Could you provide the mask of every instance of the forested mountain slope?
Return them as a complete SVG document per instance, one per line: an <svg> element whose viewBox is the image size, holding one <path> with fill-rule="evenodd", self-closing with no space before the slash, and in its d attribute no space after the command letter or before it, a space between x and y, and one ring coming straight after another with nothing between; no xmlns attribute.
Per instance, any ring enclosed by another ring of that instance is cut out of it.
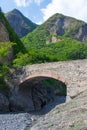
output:
<svg viewBox="0 0 87 130"><path fill-rule="evenodd" d="M15 9L11 11L6 14L5 15L10 24L13 28L19 37L23 37L24 36L28 33L33 31L37 26L38 25L34 23L23 15L19 10Z"/></svg>
<svg viewBox="0 0 87 130"><path fill-rule="evenodd" d="M84 22L76 19L74 18L68 17L61 14L56 14L51 17L45 22L36 29L31 33L27 35L23 38L23 41L26 45L27 43L30 44L28 43L37 44L45 44L51 34L52 37L52 35L59 36L70 37L70 38L78 40L82 42L86 42L87 40L87 23Z"/></svg>

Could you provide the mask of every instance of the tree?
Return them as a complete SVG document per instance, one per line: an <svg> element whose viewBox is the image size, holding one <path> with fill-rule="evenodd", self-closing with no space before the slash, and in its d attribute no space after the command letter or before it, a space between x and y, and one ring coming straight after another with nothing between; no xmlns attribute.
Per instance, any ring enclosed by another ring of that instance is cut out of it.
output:
<svg viewBox="0 0 87 130"><path fill-rule="evenodd" d="M10 51L12 47L15 43L9 42L0 42L0 78L5 76L9 70L9 62L5 62L6 58L8 57L9 51Z"/></svg>

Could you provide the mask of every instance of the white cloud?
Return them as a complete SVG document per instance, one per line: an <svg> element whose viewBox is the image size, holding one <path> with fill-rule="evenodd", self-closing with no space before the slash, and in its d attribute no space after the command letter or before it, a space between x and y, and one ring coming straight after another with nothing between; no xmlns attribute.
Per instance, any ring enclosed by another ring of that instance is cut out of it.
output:
<svg viewBox="0 0 87 130"><path fill-rule="evenodd" d="M34 2L38 5L39 5L45 0L34 0Z"/></svg>
<svg viewBox="0 0 87 130"><path fill-rule="evenodd" d="M51 0L53 1L44 8L42 9L41 10L44 16L43 17L44 20L46 20L51 16L56 13L61 13L68 16L74 17L78 19L80 19L87 22L87 0L71 0L73 1L69 0Z"/></svg>
<svg viewBox="0 0 87 130"><path fill-rule="evenodd" d="M14 2L15 2L17 6L21 6L25 7L32 3L35 3L39 6L44 0L14 0Z"/></svg>
<svg viewBox="0 0 87 130"><path fill-rule="evenodd" d="M41 25L43 22L44 21L40 21L35 23L38 25Z"/></svg>
<svg viewBox="0 0 87 130"><path fill-rule="evenodd" d="M33 0L15 0L13 1L17 4L16 5L21 7L22 5L24 7L29 5L32 1Z"/></svg>

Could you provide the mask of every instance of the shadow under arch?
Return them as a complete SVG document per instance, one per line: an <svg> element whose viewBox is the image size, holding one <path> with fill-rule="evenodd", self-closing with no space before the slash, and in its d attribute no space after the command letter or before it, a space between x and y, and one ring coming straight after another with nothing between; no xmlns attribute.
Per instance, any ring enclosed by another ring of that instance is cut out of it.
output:
<svg viewBox="0 0 87 130"><path fill-rule="evenodd" d="M41 73L35 74L34 72L34 74L28 77L27 77L23 80L22 81L19 85L19 92L20 92L25 96L24 98L28 100L29 95L32 101L33 99L34 110L29 110L33 112L38 111L39 113L37 114L45 114L55 107L55 106L66 102L67 91L67 87L64 80L63 81L59 80L62 79L56 75L53 75L51 72L48 76L48 73Z"/></svg>

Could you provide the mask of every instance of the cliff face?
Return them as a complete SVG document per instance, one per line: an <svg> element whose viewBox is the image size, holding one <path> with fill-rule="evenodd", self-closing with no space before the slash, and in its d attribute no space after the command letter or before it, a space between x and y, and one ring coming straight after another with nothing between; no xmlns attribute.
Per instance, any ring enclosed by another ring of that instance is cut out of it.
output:
<svg viewBox="0 0 87 130"><path fill-rule="evenodd" d="M62 36L62 35L76 39L80 41L85 42L87 41L87 24L85 22L69 17L65 16L61 14L56 14L54 15L50 18L44 23L44 28L46 28L49 32L50 34L54 34Z"/></svg>
<svg viewBox="0 0 87 130"><path fill-rule="evenodd" d="M85 42L87 39L87 24L81 21L77 20L73 18L68 17L61 15L61 17L58 17L58 14L56 14L57 16L56 20L54 15L53 19L55 20L54 24L51 29L50 32L51 33L53 33L59 35L63 35L68 36L72 38L77 39L77 40Z"/></svg>
<svg viewBox="0 0 87 130"><path fill-rule="evenodd" d="M5 25L3 20L1 18L0 21L0 42L4 42L4 44L8 44L6 43L10 41L9 36L8 30L7 29ZM10 64L12 59L13 59L13 51L12 47L9 51L9 53L6 57L2 58L0 56L0 62L4 64Z"/></svg>
<svg viewBox="0 0 87 130"><path fill-rule="evenodd" d="M12 27L15 31L19 37L23 37L24 36L28 33L33 31L37 26L37 25L24 16L23 15L21 12L16 9L15 9L10 12L6 14L6 17Z"/></svg>
<svg viewBox="0 0 87 130"><path fill-rule="evenodd" d="M2 20L0 18L0 42L8 42L9 40L9 35L7 30Z"/></svg>
<svg viewBox="0 0 87 130"><path fill-rule="evenodd" d="M4 44L7 44L7 42L11 42L16 43L13 48L10 49L9 52L8 56L4 59L2 61L2 57L0 60L1 63L7 63L7 61L11 62L14 56L20 51L22 51L20 52L24 51L24 47L22 43L15 32L14 31L11 27L10 25L4 16L4 15L1 11L0 13L0 42L4 42Z"/></svg>

